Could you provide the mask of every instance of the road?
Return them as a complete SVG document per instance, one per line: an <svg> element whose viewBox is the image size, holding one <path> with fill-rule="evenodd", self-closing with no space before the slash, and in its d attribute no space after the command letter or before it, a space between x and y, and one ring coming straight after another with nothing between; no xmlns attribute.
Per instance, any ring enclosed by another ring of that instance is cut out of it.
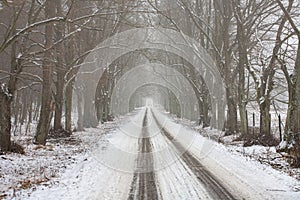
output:
<svg viewBox="0 0 300 200"><path fill-rule="evenodd" d="M147 126L148 124L147 110L146 110L143 121L143 126L141 136L138 140L139 147L139 151L137 161L137 167L134 174L133 179L131 186L131 190L129 195L128 200L141 199L158 199L158 195L155 176L153 163L152 148L151 140Z"/></svg>
<svg viewBox="0 0 300 200"><path fill-rule="evenodd" d="M250 160L241 155L233 154L223 145L202 136L198 133L173 121L171 117L155 108L149 107L138 109L124 117L119 123L119 128L101 136L97 135L98 129L86 130L94 133L97 139L96 144L84 157L82 161L71 167L61 176L59 184L47 190L40 189L33 193L28 199L63 199L98 200L173 200L225 199L268 199L272 200L279 199L300 199L300 193L297 189L298 182L291 178L277 171Z"/></svg>
<svg viewBox="0 0 300 200"><path fill-rule="evenodd" d="M237 199L234 195L230 193L224 185L211 173L201 163L196 157L177 141L173 134L168 132L158 120L155 116L151 108L147 108L144 115L143 124L143 128L139 140L139 152L137 160L137 167L134 175L128 200L139 200L143 199L147 200L170 199L170 195L176 197L181 196L186 199ZM172 170L167 173L155 172L155 161L158 159L163 160L167 160L173 158ZM161 188L162 183L164 187L168 186L167 190ZM161 153L160 150L167 151L167 152ZM165 148L161 149L158 149L159 146ZM184 172L188 173L183 175Z"/></svg>

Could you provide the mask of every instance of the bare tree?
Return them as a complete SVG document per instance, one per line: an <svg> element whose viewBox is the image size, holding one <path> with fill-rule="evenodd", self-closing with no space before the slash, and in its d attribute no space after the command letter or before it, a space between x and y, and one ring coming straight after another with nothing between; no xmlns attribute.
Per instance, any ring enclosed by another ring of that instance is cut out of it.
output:
<svg viewBox="0 0 300 200"><path fill-rule="evenodd" d="M275 0L283 12L291 27L296 35L298 40L296 58L295 57L294 71L291 79L287 77L289 86L289 104L287 118L287 132L285 133L285 137L286 145L284 145L284 149L289 152L294 158L294 165L299 166L300 164L300 134L299 136L300 130L300 100L299 102L300 96L300 30L296 24L294 19L291 17L290 8L294 1L293 0L289 0L289 7L285 8L281 1Z"/></svg>
<svg viewBox="0 0 300 200"><path fill-rule="evenodd" d="M268 64L265 64L265 62L261 62L260 65L261 70L260 71L260 75L256 74L253 69L249 66L247 68L254 81L255 88L256 92L256 101L259 106L260 110L260 131L261 135L270 135L271 133L270 127L271 121L270 114L271 100L271 95L274 89L274 81L276 69L276 58L280 50L283 41L281 39L286 21L287 21L286 17L280 15L278 22L278 26L277 30L274 30L276 34L275 33L275 38L274 42L275 44L271 52L270 51L271 55ZM276 23L273 24L271 24L269 28L266 29L268 33ZM266 57L262 58L257 58L261 60L268 60ZM272 9L274 8L273 4L267 6ZM265 31L262 35L269 35ZM292 5L289 5L289 11L292 7ZM263 41L263 38L258 39ZM268 14L272 13L271 10ZM256 36L259 37L261 36Z"/></svg>
<svg viewBox="0 0 300 200"><path fill-rule="evenodd" d="M10 56L10 62L7 62L6 66L0 69L2 86L4 92L2 93L3 101L1 112L3 115L3 119L1 119L2 126L5 132L0 132L6 135L1 142L6 143L4 150L9 150L10 148L11 119L12 115L11 110L15 94L17 90L22 90L25 88L33 89L35 85L39 85L41 81L39 75L39 71L35 67L39 66L40 55L38 52L42 50L40 39L41 27L47 24L64 20L64 18L53 18L41 19L41 15L44 7L44 5L33 0L31 1L18 1L8 2L0 12L6 16L2 19L6 20L2 25L4 27L1 32L0 54L3 60L7 60L8 56ZM21 108L23 111L23 118L25 117L26 107L25 103L23 103ZM15 122L17 122L18 115L13 115L16 116ZM9 98L5 97L4 94L8 94Z"/></svg>
<svg viewBox="0 0 300 200"><path fill-rule="evenodd" d="M64 98L64 94L63 94L65 83L64 79L66 71L65 69L64 54L64 43L60 41L63 40L64 34L64 22L58 22L57 26L55 31L56 35L55 39L59 44L56 45L56 64L55 68L56 74L56 81L55 86L56 84L55 105L54 127L54 130L58 130L62 129L62 123L61 125L62 120L63 106ZM61 0L56 0L56 16L63 17L62 2Z"/></svg>
<svg viewBox="0 0 300 200"><path fill-rule="evenodd" d="M53 75L54 65L53 61L54 57L53 56L53 52L48 50L44 53L43 70L42 97L42 101L40 115L39 123L38 124L34 142L36 144L40 144L45 145L48 133L50 128L50 124L54 109L54 104L52 94L52 89L51 87L53 79ZM51 48L54 44L54 28L52 24L47 24L45 28L45 49ZM53 18L56 16L55 9L55 2L51 0L46 0L45 7L45 15L46 19Z"/></svg>

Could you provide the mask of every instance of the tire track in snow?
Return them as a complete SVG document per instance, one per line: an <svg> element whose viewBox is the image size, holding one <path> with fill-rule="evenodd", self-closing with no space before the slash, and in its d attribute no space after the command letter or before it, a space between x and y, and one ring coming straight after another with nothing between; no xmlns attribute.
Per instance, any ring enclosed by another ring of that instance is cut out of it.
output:
<svg viewBox="0 0 300 200"><path fill-rule="evenodd" d="M189 152L182 146L180 142L175 139L158 121L152 110L152 115L154 120L157 124L161 131L166 137L175 147L178 151L178 152L182 152L181 158L189 167L196 176L198 180L202 183L207 190L207 191L213 199L232 200L236 199L220 182L215 176L211 173L200 163L198 159Z"/></svg>
<svg viewBox="0 0 300 200"><path fill-rule="evenodd" d="M139 139L139 152L137 160L137 168L134 174L129 195L128 200L135 200L135 199L139 200L143 199L144 200L159 200L156 184L155 173L154 174L153 159L152 151L147 124L148 124L147 115L148 109L146 109L143 121L142 135Z"/></svg>

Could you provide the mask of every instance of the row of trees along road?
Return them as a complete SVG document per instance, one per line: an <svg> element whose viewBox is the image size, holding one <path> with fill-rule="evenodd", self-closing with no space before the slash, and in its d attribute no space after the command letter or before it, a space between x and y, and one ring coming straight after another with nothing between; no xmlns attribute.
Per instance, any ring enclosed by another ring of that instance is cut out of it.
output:
<svg viewBox="0 0 300 200"><path fill-rule="evenodd" d="M289 0L178 0L174 1L144 0L129 1L117 0L82 1L78 0L5 0L0 2L0 57L1 61L0 76L0 141L1 151L11 151L11 134L19 127L26 123L26 132L30 131L30 123L34 121L38 122L35 132L34 143L45 144L53 117L55 131L64 130L71 132L72 99L74 88L73 82L77 71L86 56L98 43L119 32L138 27L160 26L180 31L192 37L202 45L216 61L226 86L227 109L226 134L234 134L239 132L246 137L250 135L247 120L247 111L249 104L254 105L260 112L260 131L254 137L272 138L270 111L273 105L277 108L288 108L282 111L287 115L284 131L284 142L280 150L288 152L294 159L294 164L300 164L300 62L300 56L299 1ZM146 50L136 53L162 63L180 66L177 70L188 78L198 98L201 114L204 118L205 124L208 124L209 99L205 85L201 77L189 63L176 55ZM102 121L108 120L109 102L114 84L128 69L119 66L129 61L124 58L115 62L104 74L101 80L105 84L98 87L101 100L96 104L99 109L97 114Z"/></svg>

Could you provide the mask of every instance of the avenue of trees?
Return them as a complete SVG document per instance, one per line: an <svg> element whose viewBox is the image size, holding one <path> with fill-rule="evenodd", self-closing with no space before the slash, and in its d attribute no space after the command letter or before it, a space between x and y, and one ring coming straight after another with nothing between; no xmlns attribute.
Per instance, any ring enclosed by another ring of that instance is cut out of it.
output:
<svg viewBox="0 0 300 200"><path fill-rule="evenodd" d="M227 114L224 128L227 135L239 133L245 137L250 134L248 120L249 104L254 105L259 114L259 133L254 137L272 138L271 123L272 119L270 113L272 109L279 110L286 117L280 151L286 151L293 157L295 166L300 164L300 12L300 2L295 0L132 0L2 0L0 5L0 147L2 152L10 151L12 146L11 135L16 133L17 128L23 127L21 135L31 131L35 132L34 143L45 145L49 130L72 132L72 114L73 96L77 96L77 102L82 101L80 93L81 88L74 88L74 82L77 71L87 55L96 45L113 35L129 29L143 27L162 27L182 32L198 41L215 60L226 86ZM157 62L172 66L188 79L197 97L201 119L204 126L209 126L210 95L202 77L188 61L171 53L153 49L144 49L122 56L108 67L97 85L97 97L95 102L99 122L104 122L111 119L110 110L110 96L115 85L120 77L142 60L149 62ZM89 126L95 126L95 123L85 122L82 116L78 116L77 131ZM30 130L32 122L37 122L36 130ZM178 104L174 103L173 111L178 114ZM77 109L80 114L85 108L78 106ZM176 102L174 95L170 95L171 101Z"/></svg>

